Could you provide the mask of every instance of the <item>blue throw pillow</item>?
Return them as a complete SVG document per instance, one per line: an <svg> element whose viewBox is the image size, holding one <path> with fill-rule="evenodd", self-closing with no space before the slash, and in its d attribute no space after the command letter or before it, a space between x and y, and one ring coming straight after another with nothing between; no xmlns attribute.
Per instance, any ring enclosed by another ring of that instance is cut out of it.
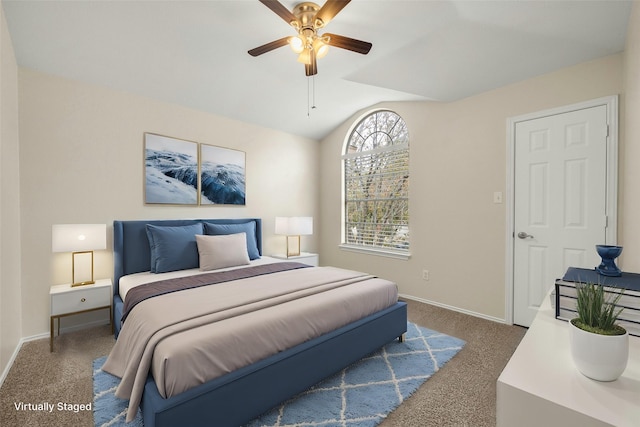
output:
<svg viewBox="0 0 640 427"><path fill-rule="evenodd" d="M250 260L260 259L260 255L257 244L256 231L256 225L254 221L236 224L224 224L204 223L204 235L224 235L242 233L242 232L246 233L247 241L247 249Z"/></svg>
<svg viewBox="0 0 640 427"><path fill-rule="evenodd" d="M194 268L198 268L199 264L199 257L195 235L198 234L203 234L203 227L201 223L184 226L162 226L146 225L146 229L151 252L151 262L150 269L152 273L161 273Z"/></svg>

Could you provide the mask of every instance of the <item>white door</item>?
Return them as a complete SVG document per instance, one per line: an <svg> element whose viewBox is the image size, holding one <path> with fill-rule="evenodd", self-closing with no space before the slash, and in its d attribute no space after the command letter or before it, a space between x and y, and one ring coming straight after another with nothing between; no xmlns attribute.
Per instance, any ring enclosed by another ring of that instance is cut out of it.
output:
<svg viewBox="0 0 640 427"><path fill-rule="evenodd" d="M593 107L515 123L514 201L513 286L513 315L515 325L530 326L540 304L557 278L561 278L568 267L594 268L600 261L594 245L606 243L607 165L607 105Z"/></svg>

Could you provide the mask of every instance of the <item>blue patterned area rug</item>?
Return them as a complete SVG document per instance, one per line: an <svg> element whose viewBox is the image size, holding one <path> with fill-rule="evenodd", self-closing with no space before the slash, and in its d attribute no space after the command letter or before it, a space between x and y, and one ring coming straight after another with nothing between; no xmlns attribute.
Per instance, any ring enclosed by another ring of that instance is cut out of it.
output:
<svg viewBox="0 0 640 427"><path fill-rule="evenodd" d="M408 322L408 327L405 342L400 344L396 339L378 351L366 357L249 423L246 427L296 427L311 426L334 427L372 427L378 424L458 352L464 347L465 341ZM124 419L128 401L118 399L113 395L120 379L100 370L106 356L94 360L94 416L95 426L142 427L143 423L140 412L132 423L125 424Z"/></svg>

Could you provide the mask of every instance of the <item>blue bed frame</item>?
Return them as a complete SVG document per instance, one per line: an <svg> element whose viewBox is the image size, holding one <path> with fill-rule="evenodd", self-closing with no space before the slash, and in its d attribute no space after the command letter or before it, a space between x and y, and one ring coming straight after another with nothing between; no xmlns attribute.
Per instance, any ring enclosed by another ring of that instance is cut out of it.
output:
<svg viewBox="0 0 640 427"><path fill-rule="evenodd" d="M405 303L399 302L393 306L327 334L213 380L170 398L166 399L161 396L151 375L147 379L141 405L145 427L171 427L179 425L197 426L234 427L240 426L295 395L404 334L407 326L407 309ZM200 222L227 224L240 224L255 221L258 250L262 255L262 231L260 218L235 219L159 220L143 221L114 221L114 302L113 306L116 338L119 334L123 303L118 292L118 279L124 275L149 270L150 252L146 231L146 224L165 226L191 225Z"/></svg>

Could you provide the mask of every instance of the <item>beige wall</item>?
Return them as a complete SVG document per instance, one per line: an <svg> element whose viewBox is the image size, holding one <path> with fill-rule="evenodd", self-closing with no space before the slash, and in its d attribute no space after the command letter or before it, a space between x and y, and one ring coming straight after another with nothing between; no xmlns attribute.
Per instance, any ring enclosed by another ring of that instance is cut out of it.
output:
<svg viewBox="0 0 640 427"><path fill-rule="evenodd" d="M621 145L620 158L621 169L620 174L620 193L621 209L619 215L621 223L619 243L624 246L621 264L625 270L640 272L640 110L640 2L635 1L630 18L625 51L624 74L624 108L623 112L624 120L624 144Z"/></svg>
<svg viewBox="0 0 640 427"><path fill-rule="evenodd" d="M18 119L17 65L2 6L0 3L0 243L0 375L4 372L22 336L20 293L20 195L19 168Z"/></svg>
<svg viewBox="0 0 640 427"><path fill-rule="evenodd" d="M506 192L507 168L507 118L519 115L621 93L623 55L619 54L569 68L451 103L418 102L381 104L377 106L393 109L404 118L409 128L411 153L410 179L411 257L408 261L340 251L341 195L340 158L344 140L349 128L366 110L355 114L321 143L321 226L323 233L321 248L323 263L365 270L396 281L402 294L494 319L505 319L505 272L506 204L493 204L493 192ZM422 281L422 269L429 269L430 281Z"/></svg>
<svg viewBox="0 0 640 427"><path fill-rule="evenodd" d="M264 220L265 254L284 251L284 240L273 235L275 215L317 215L318 142L185 108L21 68L19 74L20 126L20 164L23 268L22 275L23 337L48 331L49 285L70 282L70 254L51 254L51 225L58 223L107 223L110 237L113 219L244 217L257 216ZM144 206L143 201L143 132L150 132L245 151L247 166L247 207L188 207ZM108 250L96 252L96 278L112 277L111 236ZM307 238L303 249L316 250L314 238Z"/></svg>

